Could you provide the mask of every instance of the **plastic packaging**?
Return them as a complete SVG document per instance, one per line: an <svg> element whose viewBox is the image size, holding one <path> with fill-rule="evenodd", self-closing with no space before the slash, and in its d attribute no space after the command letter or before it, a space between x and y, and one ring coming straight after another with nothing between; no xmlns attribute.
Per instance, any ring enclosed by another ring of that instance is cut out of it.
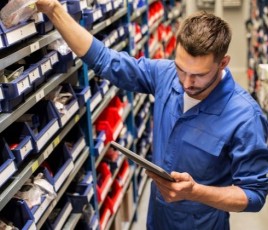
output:
<svg viewBox="0 0 268 230"><path fill-rule="evenodd" d="M0 13L0 17L2 21L6 28L9 28L27 20L37 11L35 4L38 0L10 0L2 9Z"/></svg>

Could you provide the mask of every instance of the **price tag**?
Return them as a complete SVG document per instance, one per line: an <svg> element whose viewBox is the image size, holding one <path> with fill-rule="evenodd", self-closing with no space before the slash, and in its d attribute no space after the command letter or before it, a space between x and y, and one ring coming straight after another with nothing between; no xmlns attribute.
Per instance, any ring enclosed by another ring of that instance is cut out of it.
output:
<svg viewBox="0 0 268 230"><path fill-rule="evenodd" d="M53 146L56 147L60 142L60 137L59 136L55 138L53 142Z"/></svg>
<svg viewBox="0 0 268 230"><path fill-rule="evenodd" d="M106 26L108 26L112 23L111 19L107 19L106 22Z"/></svg>
<svg viewBox="0 0 268 230"><path fill-rule="evenodd" d="M80 120L80 116L77 114L75 117L75 123L76 123Z"/></svg>
<svg viewBox="0 0 268 230"><path fill-rule="evenodd" d="M30 46L31 53L35 52L35 51L40 49L40 45L39 42L36 42L31 45Z"/></svg>
<svg viewBox="0 0 268 230"><path fill-rule="evenodd" d="M38 161L35 161L32 166L32 173L36 171L39 166L39 165Z"/></svg>

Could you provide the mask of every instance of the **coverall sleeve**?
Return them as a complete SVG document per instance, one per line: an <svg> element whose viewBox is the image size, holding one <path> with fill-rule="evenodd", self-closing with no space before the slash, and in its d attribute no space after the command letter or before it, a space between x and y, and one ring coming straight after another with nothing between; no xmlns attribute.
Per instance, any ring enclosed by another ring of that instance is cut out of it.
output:
<svg viewBox="0 0 268 230"><path fill-rule="evenodd" d="M233 141L234 146L235 146L231 154L232 161L233 179L233 183L243 189L248 198L248 205L244 211L252 212L256 212L260 210L265 203L267 193L268 189L268 151L266 142L267 138L267 123L264 117L260 114L255 114L252 118L239 127Z"/></svg>
<svg viewBox="0 0 268 230"><path fill-rule="evenodd" d="M109 48L105 47L103 43L95 38L94 38L91 46L88 51L81 59L88 65L89 69L94 70L95 74L108 80L113 84L120 88L130 91L145 93L154 95L157 76L160 70L165 68L163 67L168 63L164 60L161 61L157 60L151 60L143 57L139 59L134 58L130 56L125 52L118 52Z"/></svg>

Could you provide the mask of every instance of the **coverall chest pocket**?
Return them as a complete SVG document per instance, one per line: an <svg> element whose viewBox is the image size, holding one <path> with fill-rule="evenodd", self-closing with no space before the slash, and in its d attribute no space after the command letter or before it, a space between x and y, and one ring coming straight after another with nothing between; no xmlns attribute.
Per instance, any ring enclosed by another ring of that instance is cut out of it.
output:
<svg viewBox="0 0 268 230"><path fill-rule="evenodd" d="M217 137L194 128L191 128L191 130L187 130L184 134L182 138L182 142L180 148L180 158L177 163L178 163L180 170L182 170L189 173L193 176L202 180L206 180L215 176L215 173L219 173L218 170L221 165L221 154L223 150L224 145L224 141Z"/></svg>

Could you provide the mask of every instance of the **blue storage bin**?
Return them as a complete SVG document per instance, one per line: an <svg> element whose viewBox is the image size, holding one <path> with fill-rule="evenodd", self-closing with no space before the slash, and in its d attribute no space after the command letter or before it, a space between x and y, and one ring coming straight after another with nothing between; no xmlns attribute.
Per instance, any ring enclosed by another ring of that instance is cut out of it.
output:
<svg viewBox="0 0 268 230"><path fill-rule="evenodd" d="M90 82L90 86L92 94L92 96L90 98L90 107L91 111L95 111L93 110L99 105L103 98L103 96L100 89L98 85L94 79L93 78Z"/></svg>
<svg viewBox="0 0 268 230"><path fill-rule="evenodd" d="M0 187L14 174L17 170L15 163L15 158L13 154L6 143L4 141L1 137L0 140L0 147L1 151L0 160Z"/></svg>
<svg viewBox="0 0 268 230"><path fill-rule="evenodd" d="M109 16L110 14L110 12L111 14L113 10L113 6L112 1L106 1L108 2L101 4L103 3L99 3L99 5L101 8L103 15Z"/></svg>
<svg viewBox="0 0 268 230"><path fill-rule="evenodd" d="M59 124L57 115L53 107L53 104L49 101L42 100L33 107L26 113L29 114L34 114L38 119L36 127L32 127L28 122L25 122L25 127L23 131L23 134L28 136L29 134L32 138L34 149L33 153L39 153L40 151L48 142L59 129Z"/></svg>
<svg viewBox="0 0 268 230"><path fill-rule="evenodd" d="M24 102L25 100L25 95L23 94L19 96L11 99L5 99L0 101L1 107L1 111L4 112L11 113L9 112L15 111L13 110L17 108L17 106L18 106Z"/></svg>
<svg viewBox="0 0 268 230"><path fill-rule="evenodd" d="M63 196L54 208L54 209L46 221L43 229L52 230L61 230L72 212L73 208L71 202L65 197L67 196ZM54 212L56 213L53 213Z"/></svg>
<svg viewBox="0 0 268 230"><path fill-rule="evenodd" d="M35 230L36 226L34 222L34 218L27 205L25 201L16 199L11 199L3 209L2 208L1 214L5 219L13 223L14 226L21 230Z"/></svg>
<svg viewBox="0 0 268 230"><path fill-rule="evenodd" d="M98 82L98 86L103 97L104 97L107 92L109 91L109 87L110 83L108 80L103 79Z"/></svg>
<svg viewBox="0 0 268 230"><path fill-rule="evenodd" d="M49 57L44 56L41 60L36 63L35 64L39 67L40 71L42 77L44 77L44 80L48 78L52 73L52 65Z"/></svg>
<svg viewBox="0 0 268 230"><path fill-rule="evenodd" d="M82 131L79 125L77 125L72 128L72 129L65 137L63 141L63 145L64 151L65 151L72 157L73 161L75 161L79 155L86 146L86 143L85 136Z"/></svg>
<svg viewBox="0 0 268 230"><path fill-rule="evenodd" d="M49 199L46 195L42 195L41 202L41 204L40 205L36 205L31 208L30 210L34 218L35 223L38 223L39 220L42 216L46 210L52 202L54 200Z"/></svg>
<svg viewBox="0 0 268 230"><path fill-rule="evenodd" d="M80 0L67 0L67 5L68 13L70 14L74 14L78 13L82 11L80 7Z"/></svg>
<svg viewBox="0 0 268 230"><path fill-rule="evenodd" d="M35 24L33 21L24 22L10 28L6 28L0 20L0 27L3 33L2 36L5 46L7 47L19 42L20 42L26 38L27 38L36 34L37 32Z"/></svg>
<svg viewBox="0 0 268 230"><path fill-rule="evenodd" d="M46 165L49 165L49 168L46 167L44 171L45 176L51 181L53 185L56 192L57 192L66 180L72 171L74 167L74 163L69 153L63 150L63 146L61 145L59 146L58 146L46 160Z"/></svg>
<svg viewBox="0 0 268 230"><path fill-rule="evenodd" d="M73 54L71 51L65 55L63 55L59 53L58 54L58 61L53 67L53 72L56 73L67 73L71 66L74 66L74 59Z"/></svg>
<svg viewBox="0 0 268 230"><path fill-rule="evenodd" d="M14 155L15 156L15 160L18 166L19 166L24 159L30 154L33 149L32 139L30 135L22 135L23 131L25 127L25 124L23 123L16 122L11 125L6 129L2 133L4 141L5 141Z"/></svg>
<svg viewBox="0 0 268 230"><path fill-rule="evenodd" d="M88 171L85 175L81 181L81 182L78 183L82 185L85 184L87 185L92 183L93 181L93 175L91 171Z"/></svg>
<svg viewBox="0 0 268 230"><path fill-rule="evenodd" d="M54 50L51 51L43 57L45 58L49 58L51 63L52 68L54 68L59 61L59 59L58 52Z"/></svg>
<svg viewBox="0 0 268 230"><path fill-rule="evenodd" d="M78 101L79 107L81 107L85 106L85 105L91 96L91 91L89 86L81 87L83 86L72 86L75 93Z"/></svg>
<svg viewBox="0 0 268 230"><path fill-rule="evenodd" d="M63 127L71 118L78 110L79 108L78 102L75 94L73 90L71 85L66 83L67 84L60 85L62 86L61 93L69 93L73 96L72 97L68 104L65 105L65 112L64 114L60 113L53 103L52 101L54 111L57 115L60 126L61 127Z"/></svg>
<svg viewBox="0 0 268 230"><path fill-rule="evenodd" d="M83 209L90 201L94 194L94 188L92 183L87 185L83 184L85 185L73 184L75 183L71 184L69 188L68 187L67 195L71 202L73 207L73 213L82 213Z"/></svg>
<svg viewBox="0 0 268 230"><path fill-rule="evenodd" d="M38 205L36 205L31 208L28 207L28 204L27 206L30 211L32 214L34 218L35 223L38 223L39 219L41 218L43 214L52 202L55 199L53 199L47 195L49 194L43 194L41 198L41 203ZM51 180L50 182L50 178L47 178L45 174L44 176L44 180L45 178L49 184L50 183L53 187L52 182ZM42 165L35 174L36 176L42 169Z"/></svg>
<svg viewBox="0 0 268 230"><path fill-rule="evenodd" d="M95 5L94 8L90 9L84 9L83 11L82 18L84 19L85 23L85 28L89 29L88 30L92 29L94 23L96 23L102 19L103 17L102 11L100 7Z"/></svg>
<svg viewBox="0 0 268 230"><path fill-rule="evenodd" d="M124 2L123 0L113 0L112 2L114 12L115 11L119 9L119 8L123 6Z"/></svg>
<svg viewBox="0 0 268 230"><path fill-rule="evenodd" d="M36 64L31 64L24 72L25 75L29 75L28 76L30 83L31 89L30 87L29 91L26 91L26 94L33 90L35 91L41 83L42 84L45 80L45 76L42 75L39 66Z"/></svg>
<svg viewBox="0 0 268 230"><path fill-rule="evenodd" d="M37 31L39 35L44 35L53 30L54 29L54 25L52 23L46 15L42 13L37 13L35 16L34 20L35 20Z"/></svg>
<svg viewBox="0 0 268 230"><path fill-rule="evenodd" d="M5 83L1 83L4 96L4 99L10 99L15 98L23 94L24 93L29 92L31 88L30 80L29 79L27 73L23 72L22 74L15 79L9 82Z"/></svg>

